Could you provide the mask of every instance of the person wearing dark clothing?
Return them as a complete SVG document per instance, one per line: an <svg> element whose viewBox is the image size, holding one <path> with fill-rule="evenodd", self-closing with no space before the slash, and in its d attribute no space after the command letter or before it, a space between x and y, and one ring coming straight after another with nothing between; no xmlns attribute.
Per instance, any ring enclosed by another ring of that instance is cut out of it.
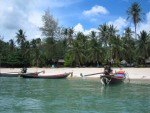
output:
<svg viewBox="0 0 150 113"><path fill-rule="evenodd" d="M25 68L22 68L21 73L26 73L27 72L27 68L23 67Z"/></svg>
<svg viewBox="0 0 150 113"><path fill-rule="evenodd" d="M104 69L104 74L106 75L110 75L110 74L112 71L111 67L109 66L105 66Z"/></svg>

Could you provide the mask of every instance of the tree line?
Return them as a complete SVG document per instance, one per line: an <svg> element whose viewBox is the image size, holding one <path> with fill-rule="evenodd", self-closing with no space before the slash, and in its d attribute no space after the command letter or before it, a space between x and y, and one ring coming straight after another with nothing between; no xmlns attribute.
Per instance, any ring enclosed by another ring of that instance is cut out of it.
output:
<svg viewBox="0 0 150 113"><path fill-rule="evenodd" d="M41 67L45 66L48 67L52 65L57 65L58 59L64 59L64 66L70 67L83 66L102 66L107 64L108 62L113 61L113 66L118 66L122 60L126 60L128 64L136 66L145 66L145 60L150 57L150 34L144 30L138 34L136 33L137 25L142 19L142 10L139 4L135 2L131 4L131 6L127 9L128 21L130 18L133 22L135 29L133 32L130 27L125 28L124 33L118 35L118 29L113 25L109 25L105 23L101 25L97 28L98 32L92 30L87 36L82 32L75 33L74 28L68 28L60 27L57 20L51 15L49 10L46 10L44 15L42 17L43 25L40 29L43 35L43 38L35 38L29 41L26 36L25 32L21 29L17 30L16 37L11 39L7 42L3 41L3 37L0 35L0 63L1 67L34 67L32 66Z"/></svg>

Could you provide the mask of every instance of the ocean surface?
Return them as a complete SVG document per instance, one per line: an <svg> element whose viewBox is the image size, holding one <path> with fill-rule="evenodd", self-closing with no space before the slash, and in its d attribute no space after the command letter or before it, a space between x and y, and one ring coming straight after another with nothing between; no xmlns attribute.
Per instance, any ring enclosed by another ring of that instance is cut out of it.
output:
<svg viewBox="0 0 150 113"><path fill-rule="evenodd" d="M99 79L84 79L80 78L74 79L72 78L55 80L49 79L26 79L18 77L11 77L13 78L5 77L0 77L0 113L150 113L150 80L131 80L130 83L127 80L125 83L118 85L104 86L101 84Z"/></svg>

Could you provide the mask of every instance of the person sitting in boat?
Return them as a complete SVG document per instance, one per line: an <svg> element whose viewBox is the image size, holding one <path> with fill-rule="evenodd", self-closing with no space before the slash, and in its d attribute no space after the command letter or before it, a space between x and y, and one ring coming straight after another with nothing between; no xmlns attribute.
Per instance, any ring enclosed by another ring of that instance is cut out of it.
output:
<svg viewBox="0 0 150 113"><path fill-rule="evenodd" d="M21 73L26 73L27 72L27 68L23 67L25 68L22 68Z"/></svg>
<svg viewBox="0 0 150 113"><path fill-rule="evenodd" d="M109 74L113 72L112 71L111 67L107 65L106 67L105 65L104 72L105 75L111 75Z"/></svg>

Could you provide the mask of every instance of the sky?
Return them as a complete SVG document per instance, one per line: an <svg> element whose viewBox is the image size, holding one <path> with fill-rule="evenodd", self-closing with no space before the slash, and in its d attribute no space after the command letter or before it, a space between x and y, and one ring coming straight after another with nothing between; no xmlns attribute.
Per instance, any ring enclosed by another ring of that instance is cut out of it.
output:
<svg viewBox="0 0 150 113"><path fill-rule="evenodd" d="M97 28L101 25L105 23L109 25L114 25L119 31L121 35L126 27L131 27L134 31L134 28L132 22L133 21L127 20L127 10L131 5L134 1L135 2L139 3L142 9L143 15L143 20L137 27L137 31L138 33L143 30L150 32L150 0L0 0L0 34L1 38L5 41L9 41L11 39L15 39L16 34L20 28L21 29L25 32L25 33L27 40L32 40L30 39L42 37L41 31L39 29L43 24L42 20L42 16L48 8L49 9L51 14L53 15L56 20L58 20L59 26L65 27L68 28L74 28L75 33L76 32L83 32L84 34L88 34L91 30L97 31Z"/></svg>

